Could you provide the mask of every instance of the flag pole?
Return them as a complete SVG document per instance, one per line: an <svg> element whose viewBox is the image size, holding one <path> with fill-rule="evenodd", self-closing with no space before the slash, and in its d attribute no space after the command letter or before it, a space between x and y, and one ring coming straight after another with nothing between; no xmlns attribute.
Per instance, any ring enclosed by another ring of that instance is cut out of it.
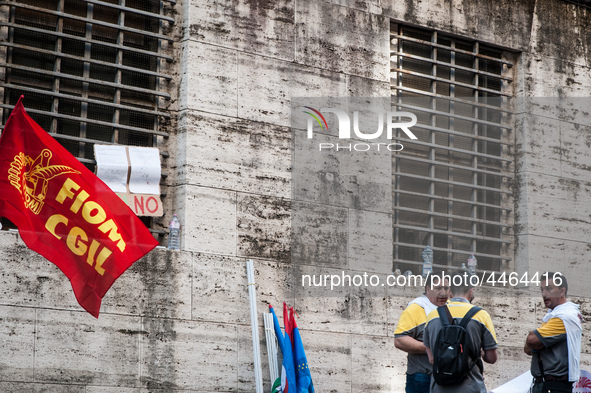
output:
<svg viewBox="0 0 591 393"><path fill-rule="evenodd" d="M267 351L268 355L270 376L271 378L271 384L273 384L278 377L279 379L279 370L277 361L278 355L278 345L276 336L274 330L273 321L273 317L271 313L263 313L263 317L265 330Z"/></svg>
<svg viewBox="0 0 591 393"><path fill-rule="evenodd" d="M256 302L256 292L254 274L253 262L250 258L247 262L247 276L250 306L252 334L253 347L254 363L256 393L263 393L262 372L261 363L260 348Z"/></svg>

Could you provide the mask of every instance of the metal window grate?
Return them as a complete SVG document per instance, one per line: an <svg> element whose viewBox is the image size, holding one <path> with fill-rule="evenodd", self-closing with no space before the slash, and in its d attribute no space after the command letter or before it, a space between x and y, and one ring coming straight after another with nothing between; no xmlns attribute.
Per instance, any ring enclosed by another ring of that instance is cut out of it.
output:
<svg viewBox="0 0 591 393"><path fill-rule="evenodd" d="M166 60L173 60L165 51L169 39L164 33L165 25L175 20L165 15L165 1L109 0L105 1L91 0L82 1L68 0L23 0L19 1L0 1L0 5L8 9L8 20L0 21L0 29L5 37L0 43L0 58L6 59L0 66L4 71L0 83L2 92L3 124L21 94L25 94L25 104L30 115L84 164L93 170L95 164L92 147L94 143L132 144L142 146L156 146L158 136L166 137L167 133L159 128L162 119L171 117L162 106L171 96L161 88L163 82L172 78L163 71Z"/></svg>
<svg viewBox="0 0 591 393"><path fill-rule="evenodd" d="M422 249L428 244L434 249L434 266L448 269L458 267L473 253L478 257L478 270L499 271L512 268L512 199L510 185L512 180L514 135L511 124L511 112L508 108L512 95L512 74L515 54L476 41L456 38L434 31L391 23L391 87L393 100L398 110L410 111L418 117L418 124L412 128L418 140L404 139L404 151L393 158L394 242L394 268L420 273Z"/></svg>
<svg viewBox="0 0 591 393"><path fill-rule="evenodd" d="M166 81L173 79L167 72L167 63L174 59L167 53L171 39L165 34L174 19L166 15L174 1L148 0L22 0L18 1L0 1L0 8L7 19L0 19L0 102L3 126L20 95L24 95L27 112L69 151L90 169L94 170L95 163L93 148L94 143L146 146L158 146L158 138L169 136L163 126L170 117L165 107L170 96L165 89Z"/></svg>

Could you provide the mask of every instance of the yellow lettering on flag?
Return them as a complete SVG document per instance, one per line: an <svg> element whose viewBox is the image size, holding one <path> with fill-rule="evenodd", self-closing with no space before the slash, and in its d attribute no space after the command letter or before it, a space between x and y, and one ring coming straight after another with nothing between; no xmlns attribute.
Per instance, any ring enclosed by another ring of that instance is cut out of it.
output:
<svg viewBox="0 0 591 393"><path fill-rule="evenodd" d="M99 226L99 230L105 233L109 233L109 239L117 243L118 248L123 252L125 250L126 244L123 240L121 235L117 231L118 229L115 223L111 218Z"/></svg>
<svg viewBox="0 0 591 393"><path fill-rule="evenodd" d="M118 231L118 227L112 219L107 219L107 215L103 207L95 201L88 200L90 196L85 190L81 190L79 185L70 178L67 178L57 196L56 201L62 204L68 199L72 199L73 201L70 207L71 211L77 214L81 211L82 218L90 224L99 225L98 229L107 235L110 240L116 243L121 252L125 252L126 244L121 235ZM74 240L69 240L68 246L72 249L78 249L82 246L74 246L70 247L70 244L75 244ZM51 224L54 230L58 222L54 223L48 220L48 224ZM53 235L59 238L54 232L48 228ZM97 249L93 250L92 254L96 253ZM100 258L103 252L102 250L98 258ZM83 255L86 251L78 255ZM87 238L83 240L87 242ZM67 221L64 223L67 225Z"/></svg>
<svg viewBox="0 0 591 393"><path fill-rule="evenodd" d="M58 239L61 239L61 236L60 236L55 233L55 229L58 224L61 223L65 224L67 227L68 223L68 219L62 215L58 214L54 214L47 220L45 226L48 231Z"/></svg>

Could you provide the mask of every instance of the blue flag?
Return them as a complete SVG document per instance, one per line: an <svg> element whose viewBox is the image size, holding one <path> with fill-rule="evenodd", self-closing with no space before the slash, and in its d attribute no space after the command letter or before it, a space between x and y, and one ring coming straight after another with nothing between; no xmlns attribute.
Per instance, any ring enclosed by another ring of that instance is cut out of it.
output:
<svg viewBox="0 0 591 393"><path fill-rule="evenodd" d="M282 333L277 317L271 305L268 306L273 316L275 333L277 337L279 346L283 355L282 371L281 376L281 385L283 393L296 393L296 385L294 359L292 349L292 344L288 335Z"/></svg>
<svg viewBox="0 0 591 393"><path fill-rule="evenodd" d="M298 327L295 324L295 319L294 324L295 326L293 332L294 347L295 369L297 389L297 393L314 393L314 388L307 360Z"/></svg>

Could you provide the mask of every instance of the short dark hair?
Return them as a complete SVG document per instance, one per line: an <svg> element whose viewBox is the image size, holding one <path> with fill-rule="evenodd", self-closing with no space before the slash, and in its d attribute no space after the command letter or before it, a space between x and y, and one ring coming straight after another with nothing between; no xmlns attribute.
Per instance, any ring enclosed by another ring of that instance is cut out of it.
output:
<svg viewBox="0 0 591 393"><path fill-rule="evenodd" d="M433 278L438 275L434 273L436 272L430 272L427 276L425 280L425 292L427 288L432 288L433 284Z"/></svg>
<svg viewBox="0 0 591 393"><path fill-rule="evenodd" d="M544 283L549 282L547 283L552 283L554 285L559 288L565 288L565 298L567 295L568 289L568 285L566 277L561 273L557 272L547 272L541 275L541 282ZM556 284L559 283L559 285Z"/></svg>
<svg viewBox="0 0 591 393"><path fill-rule="evenodd" d="M465 269L460 268L454 272L451 276L450 283L450 290L454 295L465 294L473 287L470 282L470 273Z"/></svg>
<svg viewBox="0 0 591 393"><path fill-rule="evenodd" d="M432 271L434 272L429 273L425 279L425 291L429 288L433 288L434 285L433 282L436 276L437 277L437 281L435 281L441 285L442 283L443 285L443 280L444 278L448 278L450 276L447 276L447 277L443 275L443 272L438 272Z"/></svg>

